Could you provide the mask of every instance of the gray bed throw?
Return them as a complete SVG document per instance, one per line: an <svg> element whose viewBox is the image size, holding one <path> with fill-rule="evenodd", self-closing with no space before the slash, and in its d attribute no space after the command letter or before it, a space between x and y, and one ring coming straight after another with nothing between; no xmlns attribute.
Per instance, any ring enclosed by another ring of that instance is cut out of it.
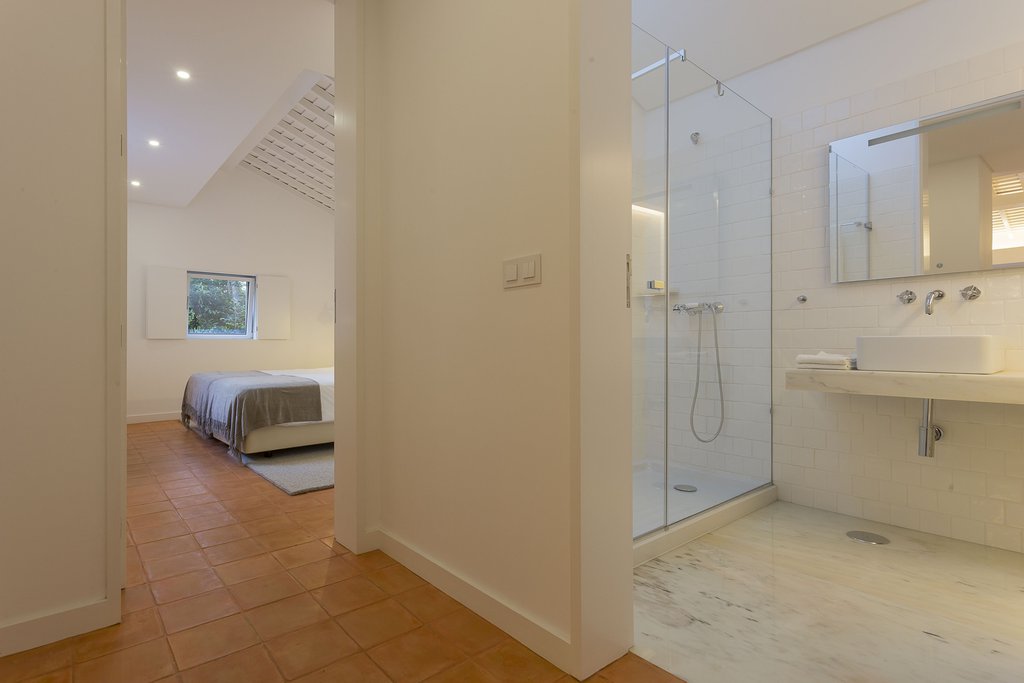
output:
<svg viewBox="0 0 1024 683"><path fill-rule="evenodd" d="M244 439L250 432L263 427L292 422L320 421L322 417L319 384L311 379L287 375L272 375L257 371L242 372L214 372L193 374L188 381L184 391L182 407L182 423L206 438L213 436L227 444L234 456L241 452Z"/></svg>

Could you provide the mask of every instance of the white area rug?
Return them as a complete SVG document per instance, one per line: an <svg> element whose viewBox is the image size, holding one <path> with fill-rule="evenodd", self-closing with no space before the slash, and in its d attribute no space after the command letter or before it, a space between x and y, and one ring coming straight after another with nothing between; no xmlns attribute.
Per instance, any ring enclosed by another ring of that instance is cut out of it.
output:
<svg viewBox="0 0 1024 683"><path fill-rule="evenodd" d="M317 445L276 451L269 457L259 454L252 456L242 455L244 464L265 479L290 495L295 495L334 487L334 451L333 444Z"/></svg>

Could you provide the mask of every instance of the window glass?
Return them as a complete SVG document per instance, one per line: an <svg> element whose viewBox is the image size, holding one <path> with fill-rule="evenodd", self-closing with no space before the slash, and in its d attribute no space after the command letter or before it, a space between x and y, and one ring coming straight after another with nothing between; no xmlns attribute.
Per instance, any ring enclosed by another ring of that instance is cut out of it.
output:
<svg viewBox="0 0 1024 683"><path fill-rule="evenodd" d="M189 273L188 306L188 336L252 338L253 312L254 277L243 276L203 273Z"/></svg>

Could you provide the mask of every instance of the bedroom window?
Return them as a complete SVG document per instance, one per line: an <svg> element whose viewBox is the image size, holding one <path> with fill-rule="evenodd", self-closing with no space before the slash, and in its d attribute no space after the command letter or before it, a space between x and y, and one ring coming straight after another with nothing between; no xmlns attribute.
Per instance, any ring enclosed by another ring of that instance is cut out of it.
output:
<svg viewBox="0 0 1024 683"><path fill-rule="evenodd" d="M254 322L255 276L195 272L188 272L187 323L188 337L253 339Z"/></svg>

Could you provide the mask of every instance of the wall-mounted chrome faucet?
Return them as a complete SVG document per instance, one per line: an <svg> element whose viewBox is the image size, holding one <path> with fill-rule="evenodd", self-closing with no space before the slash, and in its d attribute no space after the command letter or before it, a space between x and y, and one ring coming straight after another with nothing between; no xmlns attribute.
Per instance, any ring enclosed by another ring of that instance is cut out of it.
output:
<svg viewBox="0 0 1024 683"><path fill-rule="evenodd" d="M945 295L944 290L932 290L926 295L925 304L925 312L928 316L933 314L933 305L936 300L941 300Z"/></svg>

